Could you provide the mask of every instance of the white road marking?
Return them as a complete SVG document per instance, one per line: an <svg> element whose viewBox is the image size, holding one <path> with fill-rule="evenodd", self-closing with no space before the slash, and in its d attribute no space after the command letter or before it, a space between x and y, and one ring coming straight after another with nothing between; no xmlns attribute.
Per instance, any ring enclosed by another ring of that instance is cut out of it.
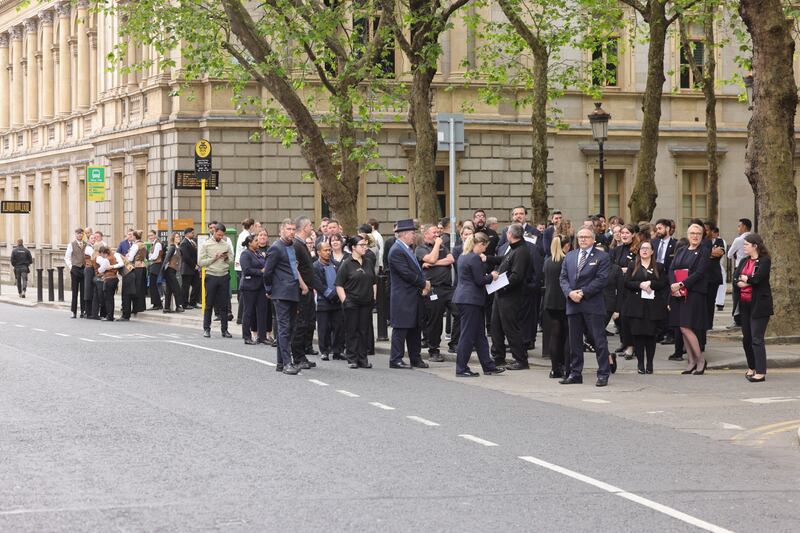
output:
<svg viewBox="0 0 800 533"><path fill-rule="evenodd" d="M657 414L664 413L664 411L662 410L656 410L654 411L647 411L647 414Z"/></svg>
<svg viewBox="0 0 800 533"><path fill-rule="evenodd" d="M180 334L172 333L159 333L159 335L172 338L181 338Z"/></svg>
<svg viewBox="0 0 800 533"><path fill-rule="evenodd" d="M328 386L328 384L319 380L315 379L308 379L308 381L314 384L321 386Z"/></svg>
<svg viewBox="0 0 800 533"><path fill-rule="evenodd" d="M395 408L384 404L379 402L370 402L370 405L377 407L383 410L395 410Z"/></svg>
<svg viewBox="0 0 800 533"><path fill-rule="evenodd" d="M629 492L609 484L568 469L531 456L519 456L522 460L553 471L629 500L701 529L715 533L733 533L729 530L702 520L667 506Z"/></svg>
<svg viewBox="0 0 800 533"><path fill-rule="evenodd" d="M146 338L151 338L149 339L157 338L157 337L149 335L138 333L133 333L128 335L137 337Z"/></svg>
<svg viewBox="0 0 800 533"><path fill-rule="evenodd" d="M418 422L427 426L437 426L441 425L437 423L418 416L412 415L405 417L407 418L413 421L414 421Z"/></svg>
<svg viewBox="0 0 800 533"><path fill-rule="evenodd" d="M252 361L261 364L272 367L276 367L276 364L271 362L252 357L247 356L227 351L215 349L193 344L183 342L175 341L168 341L175 344L176 344L194 348L228 355Z"/></svg>
<svg viewBox="0 0 800 533"><path fill-rule="evenodd" d="M757 404L765 404L786 402L797 401L797 398L785 397L764 397L760 398L754 398L744 399L741 401Z"/></svg>
<svg viewBox="0 0 800 533"><path fill-rule="evenodd" d="M6 325L7 323L8 322L2 321L0 321L0 325Z"/></svg>
<svg viewBox="0 0 800 533"><path fill-rule="evenodd" d="M601 399L584 399L581 401L588 403L603 404L607 404L611 403L610 401Z"/></svg>
<svg viewBox="0 0 800 533"><path fill-rule="evenodd" d="M59 333L54 333L57 335L63 337L70 337L70 335L69 334Z"/></svg>
<svg viewBox="0 0 800 533"><path fill-rule="evenodd" d="M105 333L99 333L99 335L117 339L122 339L122 336Z"/></svg>
<svg viewBox="0 0 800 533"><path fill-rule="evenodd" d="M88 342L96 342L95 340L86 338L78 338L81 340Z"/></svg>
<svg viewBox="0 0 800 533"><path fill-rule="evenodd" d="M20 328L24 328L27 326L19 324L14 324L15 327Z"/></svg>
<svg viewBox="0 0 800 533"><path fill-rule="evenodd" d="M724 422L719 423L721 424L722 429L737 430L743 430L746 429L738 425Z"/></svg>
<svg viewBox="0 0 800 533"><path fill-rule="evenodd" d="M32 327L33 331L42 332L47 332L47 330L39 328L33 328Z"/></svg>
<svg viewBox="0 0 800 533"><path fill-rule="evenodd" d="M491 447L499 446L498 444L469 434L460 434L458 436L467 440L480 444L484 446Z"/></svg>
<svg viewBox="0 0 800 533"><path fill-rule="evenodd" d="M360 396L346 390L339 389L335 392L337 392L345 396L355 398L359 398Z"/></svg>

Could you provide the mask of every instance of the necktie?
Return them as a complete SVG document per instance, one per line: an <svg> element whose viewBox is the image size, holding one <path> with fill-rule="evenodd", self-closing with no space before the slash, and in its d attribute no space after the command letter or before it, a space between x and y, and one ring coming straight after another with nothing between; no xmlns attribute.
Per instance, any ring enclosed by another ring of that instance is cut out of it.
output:
<svg viewBox="0 0 800 533"><path fill-rule="evenodd" d="M665 243L662 239L660 242L658 251L657 256L657 262L663 264L664 262L664 255Z"/></svg>
<svg viewBox="0 0 800 533"><path fill-rule="evenodd" d="M287 252L293 276L295 280L299 280L299 276L297 268L297 262L295 252L292 244L288 244L286 247Z"/></svg>
<svg viewBox="0 0 800 533"><path fill-rule="evenodd" d="M587 258L588 254L586 250L581 250L579 260L577 267L577 272L579 275L585 265Z"/></svg>

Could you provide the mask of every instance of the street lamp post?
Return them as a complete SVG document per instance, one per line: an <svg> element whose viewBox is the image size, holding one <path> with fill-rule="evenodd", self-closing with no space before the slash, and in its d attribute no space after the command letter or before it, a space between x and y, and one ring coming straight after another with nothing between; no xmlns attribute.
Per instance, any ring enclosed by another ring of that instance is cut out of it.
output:
<svg viewBox="0 0 800 533"><path fill-rule="evenodd" d="M605 215L605 186L604 163L604 143L608 137L608 125L611 115L604 111L601 106L601 102L595 102L595 108L593 112L588 115L592 130L592 136L599 146L599 213Z"/></svg>
<svg viewBox="0 0 800 533"><path fill-rule="evenodd" d="M752 73L748 73L743 79L746 91L748 110L753 110L754 102L754 78ZM754 232L758 233L758 224L759 212L756 191L756 187L753 188L754 196L754 213L753 228Z"/></svg>

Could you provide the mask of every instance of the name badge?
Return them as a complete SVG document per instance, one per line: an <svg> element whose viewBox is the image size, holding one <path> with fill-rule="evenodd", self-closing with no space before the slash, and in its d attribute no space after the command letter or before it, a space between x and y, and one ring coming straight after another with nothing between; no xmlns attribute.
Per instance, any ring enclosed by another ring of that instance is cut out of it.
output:
<svg viewBox="0 0 800 533"><path fill-rule="evenodd" d="M434 294L431 294L430 296L430 300L433 301L439 300L438 299L438 295Z"/></svg>
<svg viewBox="0 0 800 533"><path fill-rule="evenodd" d="M596 260L595 262L589 263L588 266L596 266L597 264Z"/></svg>

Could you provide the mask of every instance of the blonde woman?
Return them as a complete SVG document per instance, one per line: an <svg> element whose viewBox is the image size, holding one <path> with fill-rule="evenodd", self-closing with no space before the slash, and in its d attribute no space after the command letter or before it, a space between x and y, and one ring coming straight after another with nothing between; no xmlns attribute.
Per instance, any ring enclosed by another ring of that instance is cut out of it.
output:
<svg viewBox="0 0 800 533"><path fill-rule="evenodd" d="M549 351L551 362L550 378L565 378L566 356L568 345L568 324L566 314L566 299L560 286L560 275L564 258L571 249L571 243L568 237L556 233L551 242L550 255L545 259L544 268L544 289L543 306L547 313L547 319L544 324L549 340Z"/></svg>

